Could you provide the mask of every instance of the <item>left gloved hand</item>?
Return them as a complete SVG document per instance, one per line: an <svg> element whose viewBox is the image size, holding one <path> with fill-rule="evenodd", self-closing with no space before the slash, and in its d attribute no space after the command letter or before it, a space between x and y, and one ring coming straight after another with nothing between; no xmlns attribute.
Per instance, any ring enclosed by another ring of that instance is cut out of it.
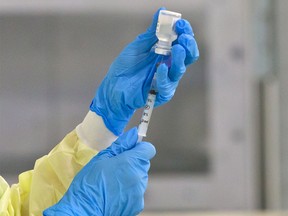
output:
<svg viewBox="0 0 288 216"><path fill-rule="evenodd" d="M90 107L90 110L96 113L103 118L106 127L116 135L121 134L132 116L135 110L144 106L146 101L151 84L153 76L156 70L157 63L161 60L162 56L155 54L151 49L158 39L155 34L159 10L154 17L151 25L146 32L140 35L122 51L112 64L106 76L98 89ZM158 106L170 100L173 96L180 79L186 70L186 66L191 64L198 59L199 53L196 41L191 27L188 21L181 19L176 22L175 26L175 30L178 35L178 39L173 44L171 56L171 67L164 64L160 65L157 69L157 83L158 91L155 105Z"/></svg>
<svg viewBox="0 0 288 216"><path fill-rule="evenodd" d="M154 157L155 153L155 149L152 144L145 142L136 143L138 137L136 128L134 128L120 136L110 147L102 151L89 162L76 176L72 182L68 190L61 200L55 205L42 212L44 216L89 216L93 215L102 216L130 216L139 214L144 209L144 193L147 186L148 176L148 172L150 165L150 159Z"/></svg>

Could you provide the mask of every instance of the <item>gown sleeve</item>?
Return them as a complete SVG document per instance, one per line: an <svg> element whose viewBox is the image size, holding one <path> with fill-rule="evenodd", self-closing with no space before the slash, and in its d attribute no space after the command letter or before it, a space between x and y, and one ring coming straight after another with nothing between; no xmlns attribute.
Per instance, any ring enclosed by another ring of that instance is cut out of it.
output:
<svg viewBox="0 0 288 216"><path fill-rule="evenodd" d="M19 183L15 184L10 187L4 179L0 176L0 216L13 216L28 215L34 216L42 215L43 210L53 205L59 201L67 190L75 175L80 171L82 167L86 165L92 157L96 155L97 151L86 145L79 139L75 130L70 133L57 145L52 150L49 154L44 156L36 161L33 170L27 171L19 175Z"/></svg>

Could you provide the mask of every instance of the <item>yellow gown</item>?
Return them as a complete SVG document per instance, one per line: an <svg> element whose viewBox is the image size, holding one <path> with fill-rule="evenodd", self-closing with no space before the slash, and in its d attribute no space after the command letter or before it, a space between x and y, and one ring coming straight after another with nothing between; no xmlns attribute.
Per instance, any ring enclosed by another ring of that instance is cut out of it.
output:
<svg viewBox="0 0 288 216"><path fill-rule="evenodd" d="M70 133L48 154L37 160L35 164L34 169L23 173L19 175L19 183L15 184L10 187L4 179L0 176L0 216L7 216L32 215L30 216L42 215L43 210L51 206L60 200L68 188L74 177L78 172L97 152L81 142L74 130Z"/></svg>

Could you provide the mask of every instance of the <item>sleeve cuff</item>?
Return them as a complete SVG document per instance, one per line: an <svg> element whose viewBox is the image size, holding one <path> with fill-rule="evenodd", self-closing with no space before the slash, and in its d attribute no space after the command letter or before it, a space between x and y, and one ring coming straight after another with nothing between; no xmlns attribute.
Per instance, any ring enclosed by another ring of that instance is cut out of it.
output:
<svg viewBox="0 0 288 216"><path fill-rule="evenodd" d="M98 151L105 149L111 145L118 137L113 134L105 125L102 118L95 113L96 112L89 111L81 124L80 124L76 127L76 131L77 135L82 142L92 148Z"/></svg>

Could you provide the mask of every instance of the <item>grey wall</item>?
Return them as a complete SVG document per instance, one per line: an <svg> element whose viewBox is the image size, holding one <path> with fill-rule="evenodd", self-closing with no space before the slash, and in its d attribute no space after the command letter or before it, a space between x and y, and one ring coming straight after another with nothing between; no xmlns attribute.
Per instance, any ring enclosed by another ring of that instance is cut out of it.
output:
<svg viewBox="0 0 288 216"><path fill-rule="evenodd" d="M277 55L277 72L279 73L280 87L280 130L281 166L282 164L281 171L281 186L282 192L281 196L282 200L282 208L288 209L288 132L287 134L288 128L288 93L287 89L288 83L288 72L287 74L288 63L287 59L288 55L288 44L287 40L288 36L288 26L287 24L288 16L287 12L288 8L288 2L284 0L278 0L276 5L277 17L277 34L276 38L277 50L278 50Z"/></svg>

